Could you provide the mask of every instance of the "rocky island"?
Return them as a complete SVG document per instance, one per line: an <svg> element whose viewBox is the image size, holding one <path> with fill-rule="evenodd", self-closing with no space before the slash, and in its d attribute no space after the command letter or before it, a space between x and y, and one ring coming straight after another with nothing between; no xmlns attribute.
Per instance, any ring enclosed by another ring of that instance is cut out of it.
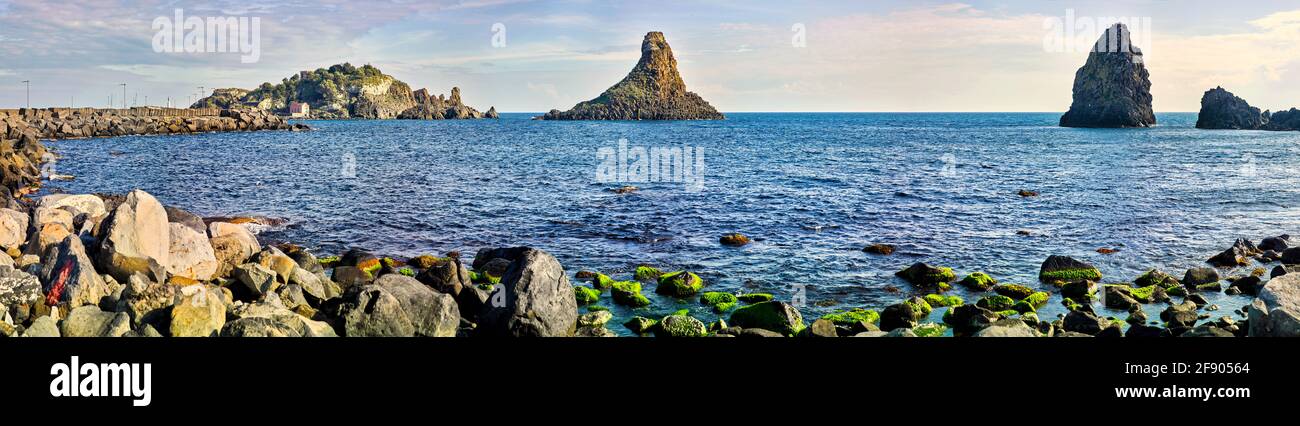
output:
<svg viewBox="0 0 1300 426"><path fill-rule="evenodd" d="M450 96L431 95L427 89L411 90L410 86L370 65L358 67L345 63L310 71L303 71L274 84L267 82L252 91L235 88L215 89L211 95L196 101L192 108L219 108L226 109L240 107L276 113L288 114L293 103L306 104L308 108L304 118L327 119L474 119L499 117L494 107L483 113L462 103L459 88L453 87Z"/></svg>
<svg viewBox="0 0 1300 426"><path fill-rule="evenodd" d="M1125 24L1117 23L1106 30L1091 51L1085 64L1077 71L1073 86L1073 100L1070 108L1060 119L1059 126L1066 127L1105 128L1148 127L1157 123L1152 107L1151 82L1144 64L1141 50L1131 44L1131 34Z"/></svg>
<svg viewBox="0 0 1300 426"><path fill-rule="evenodd" d="M626 77L594 99L580 103L568 111L553 110L536 119L551 120L716 120L726 118L698 95L688 91L677 69L677 62L662 32L651 32L646 34L642 43L640 60Z"/></svg>
<svg viewBox="0 0 1300 426"><path fill-rule="evenodd" d="M1300 111L1295 108L1285 111L1273 113L1250 106L1245 100L1220 87L1216 87L1205 92L1201 101L1201 109L1198 115L1196 127L1202 129L1264 130L1279 131L1295 131L1300 130Z"/></svg>

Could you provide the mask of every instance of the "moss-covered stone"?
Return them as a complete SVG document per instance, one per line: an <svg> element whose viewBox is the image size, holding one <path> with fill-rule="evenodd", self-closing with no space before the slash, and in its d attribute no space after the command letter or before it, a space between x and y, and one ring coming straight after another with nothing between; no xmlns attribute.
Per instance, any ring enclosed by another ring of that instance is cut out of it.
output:
<svg viewBox="0 0 1300 426"><path fill-rule="evenodd" d="M873 323L877 323L880 317L878 311L859 308L852 308L854 309L842 310L823 315L820 319L824 319L830 321L836 325L851 326L860 322Z"/></svg>
<svg viewBox="0 0 1300 426"><path fill-rule="evenodd" d="M640 316L635 316L623 324L626 328L635 333L642 334L651 332L652 330L658 322L657 320Z"/></svg>
<svg viewBox="0 0 1300 426"><path fill-rule="evenodd" d="M933 323L924 323L912 328L913 332L919 337L941 337L947 329L945 325Z"/></svg>
<svg viewBox="0 0 1300 426"><path fill-rule="evenodd" d="M732 325L744 328L758 328L776 332L787 335L793 335L805 328L801 315L797 309L786 303L779 301L768 301L737 308L731 315L728 321Z"/></svg>
<svg viewBox="0 0 1300 426"><path fill-rule="evenodd" d="M697 319L687 315L671 315L665 317L659 321L658 326L654 328L655 337L702 337L707 336L708 332L705 324Z"/></svg>
<svg viewBox="0 0 1300 426"><path fill-rule="evenodd" d="M1099 281L1102 277L1100 271L1092 265L1069 257L1053 255L1048 258L1040 267L1040 280L1044 282L1063 281L1067 282L1079 280L1086 280Z"/></svg>
<svg viewBox="0 0 1300 426"><path fill-rule="evenodd" d="M920 317L917 318L918 320L928 315L932 312L933 307L921 297L912 297L902 303L911 305L915 312L919 313Z"/></svg>
<svg viewBox="0 0 1300 426"><path fill-rule="evenodd" d="M700 298L700 302L705 305L711 306L716 313L723 313L737 306L738 299L734 294L723 292L706 292L701 294Z"/></svg>
<svg viewBox="0 0 1300 426"><path fill-rule="evenodd" d="M648 306L651 302L641 293L641 283L633 281L620 281L611 284L611 295L615 303L623 306L638 307Z"/></svg>
<svg viewBox="0 0 1300 426"><path fill-rule="evenodd" d="M1088 300L1092 299L1096 290L1095 284L1090 281L1083 280L1081 281L1074 281L1066 283L1061 287L1061 292L1062 296L1078 300Z"/></svg>
<svg viewBox="0 0 1300 426"><path fill-rule="evenodd" d="M1162 287L1167 287L1178 284L1178 280L1175 278L1157 269L1152 269L1137 277L1134 281L1134 286L1139 287L1145 287L1154 285L1158 285Z"/></svg>
<svg viewBox="0 0 1300 426"><path fill-rule="evenodd" d="M446 261L446 258L441 258L428 254L424 254L410 259L407 263L412 266L423 269L427 269Z"/></svg>
<svg viewBox="0 0 1300 426"><path fill-rule="evenodd" d="M987 291L995 285L997 284L997 280L982 272L973 272L961 280L959 284L970 289L978 291Z"/></svg>
<svg viewBox="0 0 1300 426"><path fill-rule="evenodd" d="M982 308L997 312L1012 309L1016 302L1014 299L1003 295L991 295L983 297L977 301L976 305Z"/></svg>
<svg viewBox="0 0 1300 426"><path fill-rule="evenodd" d="M401 267L397 272L402 275L404 275L410 277L414 277L416 273L415 272L411 267Z"/></svg>
<svg viewBox="0 0 1300 426"><path fill-rule="evenodd" d="M953 307L962 305L964 302L960 297L953 295L928 294L922 298L932 307Z"/></svg>
<svg viewBox="0 0 1300 426"><path fill-rule="evenodd" d="M609 311L609 308L604 306L598 305L591 305L586 308L588 312L605 311Z"/></svg>
<svg viewBox="0 0 1300 426"><path fill-rule="evenodd" d="M936 286L954 281L956 278L951 268L945 267L936 267L923 263L916 263L903 270L896 272L895 275L907 281L912 284L920 286Z"/></svg>
<svg viewBox="0 0 1300 426"><path fill-rule="evenodd" d="M1129 295L1135 300L1141 303L1152 303L1156 301L1157 289L1163 291L1163 289L1156 285L1150 285L1145 287L1131 288L1129 290Z"/></svg>
<svg viewBox="0 0 1300 426"><path fill-rule="evenodd" d="M656 282L662 274L661 270L645 265L641 265L636 268L634 275L634 280L645 282Z"/></svg>
<svg viewBox="0 0 1300 426"><path fill-rule="evenodd" d="M1062 299L1062 304L1068 311L1072 312L1082 308L1082 305L1075 301L1074 299L1066 297Z"/></svg>
<svg viewBox="0 0 1300 426"><path fill-rule="evenodd" d="M1034 291L1028 287L1016 284L1000 284L993 287L993 291L997 294L1009 297L1015 300L1021 300L1031 295Z"/></svg>
<svg viewBox="0 0 1300 426"><path fill-rule="evenodd" d="M339 256L325 256L317 259L318 263L325 268L331 268L337 264L341 259Z"/></svg>
<svg viewBox="0 0 1300 426"><path fill-rule="evenodd" d="M689 297L695 294L704 286L704 282L697 274L687 271L678 271L660 275L656 289L656 293L680 298Z"/></svg>
<svg viewBox="0 0 1300 426"><path fill-rule="evenodd" d="M579 305L585 305L598 301L601 293L599 290L594 289L581 286L574 286L574 291L576 300Z"/></svg>
<svg viewBox="0 0 1300 426"><path fill-rule="evenodd" d="M770 301L774 299L773 294L763 293L751 293L745 294L737 295L737 299L742 302L747 303L758 303Z"/></svg>
<svg viewBox="0 0 1300 426"><path fill-rule="evenodd" d="M1175 285L1173 286L1165 287L1165 293L1170 296L1185 297L1187 294L1186 288L1181 285Z"/></svg>
<svg viewBox="0 0 1300 426"><path fill-rule="evenodd" d="M1024 302L1029 303L1032 307L1038 308L1046 305L1050 297L1048 293L1039 291L1030 294L1030 295L1023 299Z"/></svg>
<svg viewBox="0 0 1300 426"><path fill-rule="evenodd" d="M595 288L602 289L607 289L611 287L615 281L610 277L602 273L597 273L593 278L592 283Z"/></svg>
<svg viewBox="0 0 1300 426"><path fill-rule="evenodd" d="M1033 312L1036 312L1036 307L1025 300L1015 302L1011 309L1021 314Z"/></svg>

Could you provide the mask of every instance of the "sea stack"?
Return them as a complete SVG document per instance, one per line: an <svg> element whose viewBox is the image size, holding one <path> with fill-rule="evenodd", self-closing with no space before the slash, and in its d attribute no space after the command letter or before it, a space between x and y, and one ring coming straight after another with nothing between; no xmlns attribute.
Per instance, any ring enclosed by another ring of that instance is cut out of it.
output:
<svg viewBox="0 0 1300 426"><path fill-rule="evenodd" d="M1258 108L1252 107L1243 99L1220 87L1206 91L1202 99L1196 127L1202 129L1260 130L1283 131L1293 131L1300 130L1300 110L1293 108L1289 110L1272 113L1268 111L1261 112Z"/></svg>
<svg viewBox="0 0 1300 426"><path fill-rule="evenodd" d="M698 95L688 91L677 69L677 63L662 32L649 32L644 38L641 49L641 58L632 71L622 80L594 99L577 104L573 109L566 111L552 110L537 119L552 120L666 120L725 119L723 115Z"/></svg>
<svg viewBox="0 0 1300 426"><path fill-rule="evenodd" d="M1202 129L1258 129L1266 123L1259 109L1251 106L1243 99L1220 87L1206 91L1201 101L1201 106L1196 127Z"/></svg>
<svg viewBox="0 0 1300 426"><path fill-rule="evenodd" d="M1151 84L1148 71L1144 67L1142 51L1131 43L1131 34L1125 24L1117 23L1105 31L1089 54L1087 62L1077 71L1073 87L1073 102L1068 112L1061 117L1059 125L1063 127L1112 128L1131 127L1148 127L1157 123L1152 108Z"/></svg>

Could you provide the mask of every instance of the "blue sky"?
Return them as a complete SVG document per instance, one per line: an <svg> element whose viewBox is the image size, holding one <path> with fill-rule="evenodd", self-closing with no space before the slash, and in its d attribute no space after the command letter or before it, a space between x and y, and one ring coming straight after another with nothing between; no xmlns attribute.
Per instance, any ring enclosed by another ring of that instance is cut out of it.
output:
<svg viewBox="0 0 1300 426"><path fill-rule="evenodd" d="M433 1L211 2L94 0L59 3L36 0L0 0L0 108L25 105L23 80L32 80L32 105L106 106L111 94L120 105L122 82L136 103L163 104L168 97L186 103L200 87L253 87L264 81L277 81L299 71L343 62L370 63L408 83L442 94L459 85L466 101L475 107L534 112L567 107L595 96L622 77L636 61L639 42L646 31L663 31L674 49L687 85L723 111L1062 111L1069 107L1071 78L1087 54L1046 48L1046 20L1062 20L1071 9L1082 40L1091 39L1103 29L1077 23L1119 17L1147 18L1149 38L1144 40L1157 111L1196 111L1202 92L1220 84L1264 109L1300 106L1300 33L1300 5L1294 1L807 1L527 1L493 0ZM172 17L176 8L193 17L260 17L260 57L257 63L242 63L235 53L162 53L153 50L154 19ZM493 46L492 25L504 24L506 46ZM805 28L806 46L792 44L796 23Z"/></svg>

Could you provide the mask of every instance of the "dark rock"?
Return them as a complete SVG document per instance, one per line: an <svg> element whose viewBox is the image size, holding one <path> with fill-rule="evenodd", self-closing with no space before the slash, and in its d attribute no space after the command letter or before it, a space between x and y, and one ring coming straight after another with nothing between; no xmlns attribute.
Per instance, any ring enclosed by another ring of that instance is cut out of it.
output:
<svg viewBox="0 0 1300 426"><path fill-rule="evenodd" d="M1160 337L1163 329L1158 327L1136 324L1129 327L1129 328L1125 333L1125 337L1149 338Z"/></svg>
<svg viewBox="0 0 1300 426"><path fill-rule="evenodd" d="M1252 275L1234 281L1231 287L1238 289L1241 293L1253 296L1258 294L1259 290L1263 289L1263 284L1261 278Z"/></svg>
<svg viewBox="0 0 1300 426"><path fill-rule="evenodd" d="M1286 249L1282 252L1281 259L1282 263L1289 265L1293 265L1300 264L1300 247L1295 247Z"/></svg>
<svg viewBox="0 0 1300 426"><path fill-rule="evenodd" d="M502 291L503 303L487 303L479 316L479 331L485 335L526 337L573 336L577 314L577 306L572 285L559 262L547 252L529 247L517 247L508 249L496 249L489 253L495 253L494 258L502 258L512 261L511 265L502 278L498 291ZM474 265L479 265L479 256L475 257Z"/></svg>
<svg viewBox="0 0 1300 426"><path fill-rule="evenodd" d="M951 268L943 267L936 267L923 263L918 262L901 271L896 272L895 275L915 285L924 286L930 286L948 283L954 281L956 277Z"/></svg>
<svg viewBox="0 0 1300 426"><path fill-rule="evenodd" d="M1201 107L1196 125L1199 129L1246 129L1251 130L1261 128L1265 123L1259 109L1251 106L1244 100L1227 91L1220 86L1205 92L1201 101Z"/></svg>
<svg viewBox="0 0 1300 426"><path fill-rule="evenodd" d="M1040 280L1044 282L1052 282L1056 281L1069 282L1081 280L1090 280L1095 281L1100 280L1102 276L1099 270L1090 264L1066 256L1052 255L1047 258L1040 267Z"/></svg>
<svg viewBox="0 0 1300 426"><path fill-rule="evenodd" d="M1068 332L1076 332L1094 336L1098 334L1109 326L1109 321L1087 312L1076 310L1066 315L1063 322L1063 329Z"/></svg>
<svg viewBox="0 0 1300 426"><path fill-rule="evenodd" d="M822 319L818 319L811 324L800 333L800 336L805 337L838 337L837 330L835 324L828 320Z"/></svg>
<svg viewBox="0 0 1300 426"><path fill-rule="evenodd" d="M547 120L675 120L698 119L724 119L723 115L696 94L688 91L677 69L677 63L663 34L659 32L650 32L644 38L641 49L641 60L623 80L611 87L595 99L577 104L572 110L562 112L555 110L536 118Z"/></svg>
<svg viewBox="0 0 1300 426"><path fill-rule="evenodd" d="M769 301L742 307L735 310L729 318L728 323L745 329L756 328L775 331L785 335L793 334L802 330L804 326L801 314L798 309L782 301Z"/></svg>
<svg viewBox="0 0 1300 426"><path fill-rule="evenodd" d="M1217 270L1211 268L1200 267L1189 269L1185 274L1182 283L1190 288L1194 288L1204 284L1216 283L1222 279Z"/></svg>
<svg viewBox="0 0 1300 426"><path fill-rule="evenodd" d="M1248 265L1251 257L1260 253L1260 250L1256 247L1249 240L1243 239L1238 239L1232 247L1209 259L1207 263L1219 267L1231 267Z"/></svg>
<svg viewBox="0 0 1300 426"><path fill-rule="evenodd" d="M1264 238L1259 245L1258 248L1262 250L1269 250L1281 253L1291 247L1291 237L1287 234L1278 236Z"/></svg>
<svg viewBox="0 0 1300 426"><path fill-rule="evenodd" d="M867 253L883 255L889 255L893 253L896 249L895 245L885 244L881 244L877 243L864 247L862 251Z"/></svg>
<svg viewBox="0 0 1300 426"><path fill-rule="evenodd" d="M1148 127L1157 123L1152 107L1151 85L1148 72L1145 67L1141 50L1131 44L1131 34L1124 24L1118 23L1106 30L1089 55L1086 63L1076 74L1073 89L1073 101L1069 111L1061 117L1059 125L1063 127Z"/></svg>
<svg viewBox="0 0 1300 426"><path fill-rule="evenodd" d="M1197 304L1190 301L1180 304L1170 306L1160 313L1160 318L1168 324L1170 328L1179 327L1192 327L1198 319Z"/></svg>

